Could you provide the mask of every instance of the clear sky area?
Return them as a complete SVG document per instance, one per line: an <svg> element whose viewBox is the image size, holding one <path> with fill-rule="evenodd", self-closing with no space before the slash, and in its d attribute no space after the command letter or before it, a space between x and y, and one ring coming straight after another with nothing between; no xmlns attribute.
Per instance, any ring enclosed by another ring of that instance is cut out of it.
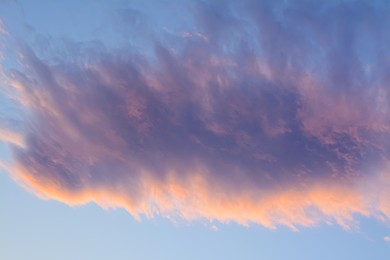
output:
<svg viewBox="0 0 390 260"><path fill-rule="evenodd" d="M0 0L0 260L167 259L259 259L263 260L361 259L390 260L390 2L349 0L312 1L306 0L264 1L153 1L44 1Z"/></svg>

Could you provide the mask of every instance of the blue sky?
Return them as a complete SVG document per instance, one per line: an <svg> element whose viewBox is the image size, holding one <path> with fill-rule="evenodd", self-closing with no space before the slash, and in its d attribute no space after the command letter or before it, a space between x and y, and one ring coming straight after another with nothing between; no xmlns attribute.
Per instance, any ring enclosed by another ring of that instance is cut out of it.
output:
<svg viewBox="0 0 390 260"><path fill-rule="evenodd" d="M130 1L4 1L0 3L1 33L0 159L2 167L0 178L0 259L353 259L387 259L390 255L390 170L390 125L388 77L390 36L388 32L390 6L384 1L274 1Z"/></svg>

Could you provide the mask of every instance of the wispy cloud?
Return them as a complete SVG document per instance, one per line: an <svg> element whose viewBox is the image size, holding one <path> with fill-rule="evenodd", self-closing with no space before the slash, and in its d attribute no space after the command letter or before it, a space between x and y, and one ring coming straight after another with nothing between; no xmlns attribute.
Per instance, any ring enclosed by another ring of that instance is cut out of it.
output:
<svg viewBox="0 0 390 260"><path fill-rule="evenodd" d="M23 136L19 134L14 131L0 128L0 141L6 142L19 146L23 147L24 145Z"/></svg>
<svg viewBox="0 0 390 260"><path fill-rule="evenodd" d="M155 47L152 55L126 49L106 50L80 45L73 48L75 59L63 58L54 62L42 58L28 46L20 50L24 70L8 72L9 85L18 86L20 98L32 114L26 123L25 148L14 147L16 164L12 173L17 180L41 197L59 200L72 206L94 202L105 208L122 207L136 217L161 215L168 218L207 219L225 222L233 221L246 225L254 223L272 228L283 224L295 229L299 226L311 226L321 222L336 223L348 229L356 225L355 215L360 215L386 221L390 219L390 180L389 169L390 135L389 90L387 86L390 64L387 56L390 37L386 7L355 2L339 4L319 4L314 8L310 1L278 2L265 1L261 4L255 1L236 9L208 4L196 6L195 17L200 37L183 37L179 35L173 40L152 40Z"/></svg>

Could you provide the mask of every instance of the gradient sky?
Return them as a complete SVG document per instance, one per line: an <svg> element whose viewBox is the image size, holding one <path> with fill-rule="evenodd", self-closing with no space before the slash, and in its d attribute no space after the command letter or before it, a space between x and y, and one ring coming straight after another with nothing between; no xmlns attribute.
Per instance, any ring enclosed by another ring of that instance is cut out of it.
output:
<svg viewBox="0 0 390 260"><path fill-rule="evenodd" d="M0 6L0 259L327 259L390 259L390 3L386 1L265 1L21 1L3 0Z"/></svg>

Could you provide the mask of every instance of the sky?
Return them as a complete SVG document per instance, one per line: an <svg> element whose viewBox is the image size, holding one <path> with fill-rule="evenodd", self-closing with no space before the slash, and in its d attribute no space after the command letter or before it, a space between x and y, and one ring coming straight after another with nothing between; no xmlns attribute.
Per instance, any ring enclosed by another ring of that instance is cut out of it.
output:
<svg viewBox="0 0 390 260"><path fill-rule="evenodd" d="M390 3L386 1L331 0L239 1L28 1L2 0L0 8L0 259L304 259L388 259L390 255L390 73Z"/></svg>

